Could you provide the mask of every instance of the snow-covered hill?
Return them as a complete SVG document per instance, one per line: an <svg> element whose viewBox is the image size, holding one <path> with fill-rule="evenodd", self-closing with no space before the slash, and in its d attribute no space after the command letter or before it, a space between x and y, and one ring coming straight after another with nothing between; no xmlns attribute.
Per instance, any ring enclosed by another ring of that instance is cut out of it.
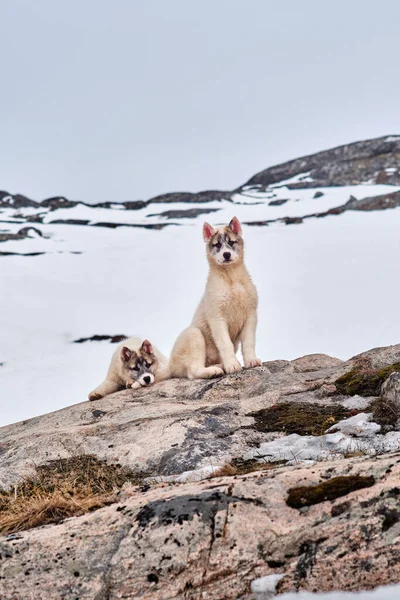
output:
<svg viewBox="0 0 400 600"><path fill-rule="evenodd" d="M216 224L228 222L235 214L245 224L246 260L260 294L258 353L263 360L294 357L319 351L345 359L369 347L392 344L400 341L398 257L400 253L400 135L346 146L275 167L256 175L248 184L232 192L205 192L198 194L169 194L146 201L89 205L56 197L39 204L25 197L0 192L0 329L0 360L1 404L0 425L38 415L86 399L87 392L99 382L105 372L113 347L107 340L78 343L73 341L95 335L140 334L148 337L168 354L179 331L188 324L203 290L207 270L201 230L204 219Z"/></svg>

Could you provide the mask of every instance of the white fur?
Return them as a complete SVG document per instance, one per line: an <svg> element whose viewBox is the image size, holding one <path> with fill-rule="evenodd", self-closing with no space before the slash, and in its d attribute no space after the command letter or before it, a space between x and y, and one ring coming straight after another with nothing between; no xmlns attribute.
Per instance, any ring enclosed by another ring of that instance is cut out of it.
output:
<svg viewBox="0 0 400 600"><path fill-rule="evenodd" d="M136 389L140 388L142 384L138 381L133 381L126 372L121 357L121 350L124 346L133 351L138 352L143 342L143 338L134 337L130 337L118 345L112 357L111 362L105 380L89 394L89 400L96 400L109 394L116 392L122 388L129 387ZM168 359L154 346L152 346L153 352L157 360L155 364L155 372L152 374L148 374L152 379L151 383L163 380L167 378L169 374L168 367Z"/></svg>
<svg viewBox="0 0 400 600"><path fill-rule="evenodd" d="M207 255L210 267L204 295L196 311L191 325L181 333L176 341L172 351L169 365L171 377L208 378L238 371L242 368L235 355L241 342L245 368L261 365L261 361L255 355L255 336L257 321L257 291L244 264L240 224L237 219L233 219L228 228L224 227L215 229L205 223L203 230L204 239L207 243ZM223 234L227 232L236 234L239 241L238 248L232 251L232 261L225 264L221 259L223 247L215 254L209 247L209 241L216 234Z"/></svg>

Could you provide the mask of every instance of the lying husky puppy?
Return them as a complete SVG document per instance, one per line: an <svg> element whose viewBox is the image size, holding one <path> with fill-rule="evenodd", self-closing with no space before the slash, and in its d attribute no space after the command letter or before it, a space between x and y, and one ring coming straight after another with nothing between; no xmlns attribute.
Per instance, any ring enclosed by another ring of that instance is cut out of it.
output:
<svg viewBox="0 0 400 600"><path fill-rule="evenodd" d="M241 225L235 216L227 226L215 228L205 222L203 228L203 236L206 243L207 257L210 267L205 293L195 314L191 325L178 338L172 350L170 361L170 372L172 377L208 378L241 370L241 366L236 357L239 342L241 342L245 368L255 367L262 364L255 354L255 334L257 322L257 291L244 264L243 254L244 250Z"/></svg>
<svg viewBox="0 0 400 600"><path fill-rule="evenodd" d="M142 341L140 338L131 337L123 341L117 348L112 357L110 366L105 380L89 394L89 400L96 400L115 392L125 387L130 387L135 390L143 386L148 386L156 381L160 381L168 377L168 360L147 340Z"/></svg>

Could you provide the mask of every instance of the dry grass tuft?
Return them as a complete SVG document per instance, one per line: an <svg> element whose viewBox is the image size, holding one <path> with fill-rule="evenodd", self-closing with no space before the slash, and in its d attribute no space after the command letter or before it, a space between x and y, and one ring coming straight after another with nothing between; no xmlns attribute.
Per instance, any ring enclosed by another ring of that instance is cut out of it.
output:
<svg viewBox="0 0 400 600"><path fill-rule="evenodd" d="M14 502L10 502L9 509L4 512L0 512L0 533L11 533L24 530L29 529L50 523L58 523L69 517L78 516L109 504L115 499L110 494L102 496L95 496L90 498L82 499L67 498L58 492L53 492L51 495L43 496L39 494L30 498L18 499Z"/></svg>
<svg viewBox="0 0 400 600"><path fill-rule="evenodd" d="M232 460L232 462L226 464L211 475L212 478L218 477L229 476L242 475L257 471L270 470L283 465L288 461L282 460L271 462L263 461L259 462L255 459L246 460L238 458Z"/></svg>
<svg viewBox="0 0 400 600"><path fill-rule="evenodd" d="M58 459L37 467L35 475L24 480L12 490L0 490L0 533L11 533L50 523L57 523L71 516L77 516L102 507L115 501L117 492L127 482L138 484L142 481L142 476L118 464L108 464L91 455L82 455L64 459Z"/></svg>

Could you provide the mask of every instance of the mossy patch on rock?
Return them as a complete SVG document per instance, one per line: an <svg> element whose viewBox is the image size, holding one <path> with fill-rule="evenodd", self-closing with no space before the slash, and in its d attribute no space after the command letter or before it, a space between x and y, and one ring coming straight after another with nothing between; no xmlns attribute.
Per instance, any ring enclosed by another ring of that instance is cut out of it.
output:
<svg viewBox="0 0 400 600"><path fill-rule="evenodd" d="M327 429L341 420L353 416L359 412L358 410L349 410L338 404L324 405L312 404L301 402L284 402L258 411L252 412L247 415L255 418L255 424L251 426L257 430L263 432L284 432L288 434L295 433L301 435L323 435Z"/></svg>
<svg viewBox="0 0 400 600"><path fill-rule="evenodd" d="M379 396L382 384L391 373L400 371L400 362L398 362L380 369L365 368L364 366L356 367L347 373L340 377L334 382L338 393L349 396L359 395L364 397L373 396Z"/></svg>
<svg viewBox="0 0 400 600"><path fill-rule="evenodd" d="M293 508L300 508L320 503L329 500L333 500L339 497L344 496L354 491L374 485L375 481L374 476L362 476L356 475L354 476L341 476L333 478L314 486L303 486L290 489L288 497L286 501L287 505Z"/></svg>

